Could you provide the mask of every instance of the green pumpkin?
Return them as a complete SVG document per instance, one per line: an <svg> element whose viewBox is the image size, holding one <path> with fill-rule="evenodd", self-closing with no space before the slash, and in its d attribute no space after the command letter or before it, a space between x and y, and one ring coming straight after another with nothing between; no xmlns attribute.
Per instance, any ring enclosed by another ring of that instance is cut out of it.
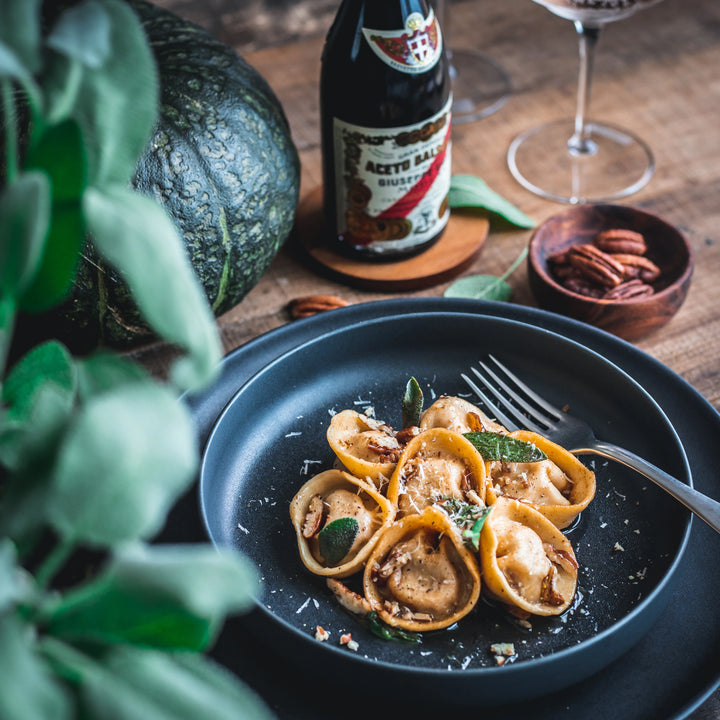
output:
<svg viewBox="0 0 720 720"><path fill-rule="evenodd" d="M290 233L294 220L300 184L299 159L281 103L263 77L231 48L212 37L207 31L161 8L140 0L129 0L145 27L156 60L160 79L160 120L143 158L139 161L133 186L158 200L173 218L216 317L238 304L259 280ZM81 263L73 291L55 321L55 329L81 346L109 345L118 348L131 348L155 338L140 316L124 282L90 253Z"/></svg>

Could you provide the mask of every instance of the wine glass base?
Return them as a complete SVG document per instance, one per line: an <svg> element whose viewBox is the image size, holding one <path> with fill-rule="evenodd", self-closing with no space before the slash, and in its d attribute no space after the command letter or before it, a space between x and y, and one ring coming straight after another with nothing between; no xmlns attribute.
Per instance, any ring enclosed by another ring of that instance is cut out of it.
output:
<svg viewBox="0 0 720 720"><path fill-rule="evenodd" d="M511 85L509 75L498 63L483 54L463 49L452 49L449 53L451 67L450 72L453 94L452 112L454 124L460 124L476 120L494 113L506 103L511 93Z"/></svg>
<svg viewBox="0 0 720 720"><path fill-rule="evenodd" d="M648 183L654 172L654 158L648 146L639 138L625 130L609 125L594 123L588 123L589 137L588 152L581 152L570 148L568 143L574 132L573 120L563 120L548 123L525 132L513 140L508 152L508 164L511 172L518 182L535 194L550 199L571 204L612 201L637 192Z"/></svg>

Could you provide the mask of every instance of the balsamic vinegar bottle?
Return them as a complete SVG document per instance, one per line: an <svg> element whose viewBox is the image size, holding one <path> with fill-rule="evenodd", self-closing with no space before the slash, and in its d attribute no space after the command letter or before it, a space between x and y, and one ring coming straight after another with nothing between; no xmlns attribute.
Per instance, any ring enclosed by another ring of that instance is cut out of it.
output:
<svg viewBox="0 0 720 720"><path fill-rule="evenodd" d="M323 201L326 230L338 250L367 259L400 259L424 251L439 239L448 223L449 213L448 196L451 171L451 94L448 61L444 51L441 30L431 7L425 0L343 0L328 34L323 51L320 90L323 168Z"/></svg>

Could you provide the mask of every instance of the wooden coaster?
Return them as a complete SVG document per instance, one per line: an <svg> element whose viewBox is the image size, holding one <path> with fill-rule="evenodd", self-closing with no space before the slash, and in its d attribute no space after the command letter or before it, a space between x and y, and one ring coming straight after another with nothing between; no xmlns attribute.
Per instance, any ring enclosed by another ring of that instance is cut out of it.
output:
<svg viewBox="0 0 720 720"><path fill-rule="evenodd" d="M426 288L449 280L467 268L478 255L488 235L490 222L485 215L474 211L452 211L446 230L436 244L418 256L394 262L374 262L350 258L335 251L328 243L323 231L322 204L322 187L310 192L299 206L295 223L296 240L301 247L320 268L341 281L359 288L386 291L404 291Z"/></svg>

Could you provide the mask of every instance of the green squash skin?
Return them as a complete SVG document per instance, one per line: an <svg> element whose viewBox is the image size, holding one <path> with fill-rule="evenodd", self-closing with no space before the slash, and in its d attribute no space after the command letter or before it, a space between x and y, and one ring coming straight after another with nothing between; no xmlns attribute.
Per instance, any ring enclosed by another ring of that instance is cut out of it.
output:
<svg viewBox="0 0 720 720"><path fill-rule="evenodd" d="M297 206L300 181L300 162L284 111L274 93L262 76L231 48L213 38L207 31L161 8L140 0L127 0L142 21L157 63L160 79L160 119L144 155L138 163L133 184L137 190L160 201L174 221L216 317L238 304L260 279L291 232ZM73 290L54 326L81 348L103 345L125 350L155 340L155 335L141 317L123 280L96 257L90 256L81 263Z"/></svg>

